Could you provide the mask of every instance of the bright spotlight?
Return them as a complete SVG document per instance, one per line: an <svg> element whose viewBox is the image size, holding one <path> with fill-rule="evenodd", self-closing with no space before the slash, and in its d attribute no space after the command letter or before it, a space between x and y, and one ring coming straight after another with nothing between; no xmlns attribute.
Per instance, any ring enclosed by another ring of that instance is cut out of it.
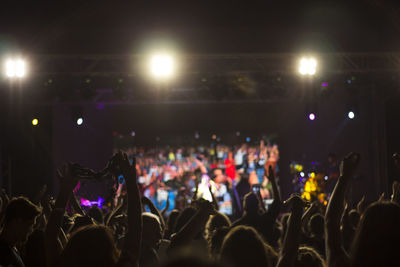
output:
<svg viewBox="0 0 400 267"><path fill-rule="evenodd" d="M172 76L172 75L174 71L174 63L173 59L170 55L162 54L160 55L154 55L151 59L151 72L155 77L160 78L166 78Z"/></svg>
<svg viewBox="0 0 400 267"><path fill-rule="evenodd" d="M34 118L32 121L32 125L35 126L37 126L39 122L37 118Z"/></svg>
<svg viewBox="0 0 400 267"><path fill-rule="evenodd" d="M308 117L310 119L308 120L314 121L316 119L316 115L314 113L310 113Z"/></svg>
<svg viewBox="0 0 400 267"><path fill-rule="evenodd" d="M299 69L299 73L302 75L313 75L316 73L317 61L313 58L302 58L300 61Z"/></svg>
<svg viewBox="0 0 400 267"><path fill-rule="evenodd" d="M80 125L79 126L83 124L83 118L78 118L76 122L78 124L76 125Z"/></svg>
<svg viewBox="0 0 400 267"><path fill-rule="evenodd" d="M300 172L300 176L303 177L305 176L305 173L304 172Z"/></svg>
<svg viewBox="0 0 400 267"><path fill-rule="evenodd" d="M6 61L5 66L5 72L7 77L12 78L22 78L25 76L26 72L26 62L21 59L10 59Z"/></svg>
<svg viewBox="0 0 400 267"><path fill-rule="evenodd" d="M353 111L349 111L348 114L348 118L350 119L354 119L355 117L355 113Z"/></svg>

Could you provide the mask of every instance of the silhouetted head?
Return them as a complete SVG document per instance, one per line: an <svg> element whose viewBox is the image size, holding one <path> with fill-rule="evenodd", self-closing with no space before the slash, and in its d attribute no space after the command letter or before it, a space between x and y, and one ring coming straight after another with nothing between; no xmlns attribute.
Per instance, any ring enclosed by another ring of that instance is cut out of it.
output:
<svg viewBox="0 0 400 267"><path fill-rule="evenodd" d="M392 202L375 202L367 208L360 221L355 237L351 255L352 261L352 266L362 267L369 266L398 266L399 262L400 241L400 206Z"/></svg>
<svg viewBox="0 0 400 267"><path fill-rule="evenodd" d="M11 200L8 204L5 210L4 219L4 229L10 233L13 237L15 242L23 242L27 240L28 236L32 231L37 217L41 212L41 209L30 201L25 197L16 197Z"/></svg>
<svg viewBox="0 0 400 267"><path fill-rule="evenodd" d="M223 241L224 241L224 239L230 230L228 227L222 227L212 232L214 233L212 235L208 240L208 244L210 255L215 258L217 258L217 256L219 256Z"/></svg>
<svg viewBox="0 0 400 267"><path fill-rule="evenodd" d="M259 201L257 197L254 193L250 192L251 193L246 194L244 198L244 202L243 207L244 211L248 214L257 214L259 211Z"/></svg>
<svg viewBox="0 0 400 267"><path fill-rule="evenodd" d="M186 207L179 215L176 221L175 228L174 232L177 232L182 229L185 224L193 217L197 210L193 207Z"/></svg>
<svg viewBox="0 0 400 267"><path fill-rule="evenodd" d="M210 217L208 221L207 220L205 235L206 233L206 239L209 240L213 234L214 231L217 230L222 227L228 227L231 225L231 221L230 220L225 214L218 212L216 214Z"/></svg>
<svg viewBox="0 0 400 267"><path fill-rule="evenodd" d="M316 236L320 237L324 235L324 217L320 214L314 214L311 218L308 225L309 229L310 232L315 236Z"/></svg>
<svg viewBox="0 0 400 267"><path fill-rule="evenodd" d="M145 212L143 213L142 214L143 225L142 236L142 242L149 246L150 247L156 249L162 237L162 230L159 218L155 215L151 213Z"/></svg>
<svg viewBox="0 0 400 267"><path fill-rule="evenodd" d="M93 206L89 209L87 214L93 219L94 219L96 223L100 224L104 224L104 222L103 213L99 207L95 205L96 206Z"/></svg>
<svg viewBox="0 0 400 267"><path fill-rule="evenodd" d="M90 225L82 227L72 234L62 254L60 266L92 267L101 267L114 266L118 260L119 252L116 248L111 230L107 227L98 225Z"/></svg>
<svg viewBox="0 0 400 267"><path fill-rule="evenodd" d="M260 266L264 267L271 266L270 262L269 262L262 238L260 236L254 228L245 226L236 226L228 233L223 242L220 255L222 262L226 262L230 264L235 267L244 267L251 266L256 267Z"/></svg>

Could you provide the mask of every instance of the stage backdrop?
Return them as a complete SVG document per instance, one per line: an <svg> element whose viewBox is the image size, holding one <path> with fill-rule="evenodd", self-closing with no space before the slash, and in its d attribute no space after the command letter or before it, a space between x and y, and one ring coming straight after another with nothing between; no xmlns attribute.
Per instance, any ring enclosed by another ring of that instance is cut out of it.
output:
<svg viewBox="0 0 400 267"><path fill-rule="evenodd" d="M155 146L157 136L162 140L164 136L174 137L179 144L181 136L194 136L196 130L202 138L210 138L213 133L232 133L232 138L236 138L235 133L239 130L243 143L246 136L256 137L264 135L275 134L280 148L280 170L281 186L284 196L288 196L292 189L289 168L289 160L325 161L329 152L334 152L341 158L348 152L355 151L361 153L362 159L358 177L354 180L352 196L355 202L365 194L372 199L385 189L385 183L379 177L383 164L378 155L381 148L376 139L383 130L375 129L381 120L373 113L380 112L378 107L372 108L368 99L359 101L356 119L351 121L347 119L348 107L341 97L319 102L316 121L308 121L306 113L306 104L301 101L293 101L274 103L254 103L234 104L230 103L208 104L148 105L106 105L100 109L95 104L83 106L84 125L78 127L71 115L71 105L58 105L53 107L53 147L54 169L66 161L75 161L95 169L102 168L112 155L114 134L128 134L135 131L135 141L138 145ZM56 180L53 189L58 189Z"/></svg>

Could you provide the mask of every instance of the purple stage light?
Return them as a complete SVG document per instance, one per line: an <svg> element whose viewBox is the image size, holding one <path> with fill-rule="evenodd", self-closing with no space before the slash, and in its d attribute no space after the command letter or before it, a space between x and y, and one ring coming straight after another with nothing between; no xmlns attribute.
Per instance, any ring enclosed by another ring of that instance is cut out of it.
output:
<svg viewBox="0 0 400 267"><path fill-rule="evenodd" d="M308 117L309 117L309 120L314 121L316 119L316 115L314 113L310 113Z"/></svg>
<svg viewBox="0 0 400 267"><path fill-rule="evenodd" d="M327 84L329 83L325 82L321 84L323 87L327 87L329 85Z"/></svg>
<svg viewBox="0 0 400 267"><path fill-rule="evenodd" d="M100 208L102 208L103 202L104 204L104 199L100 197L99 196L97 201L91 201L83 198L79 199L81 200L81 204L82 206L91 207L95 205L96 205Z"/></svg>
<svg viewBox="0 0 400 267"><path fill-rule="evenodd" d="M100 110L104 109L104 104L103 104L100 103L96 105L96 107L99 111Z"/></svg>

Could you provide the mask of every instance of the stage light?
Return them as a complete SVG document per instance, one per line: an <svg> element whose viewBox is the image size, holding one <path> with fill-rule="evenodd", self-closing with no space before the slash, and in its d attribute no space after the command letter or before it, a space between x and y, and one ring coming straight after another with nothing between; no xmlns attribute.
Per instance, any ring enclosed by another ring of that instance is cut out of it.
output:
<svg viewBox="0 0 400 267"><path fill-rule="evenodd" d="M37 118L34 118L32 121L32 125L35 126L37 126L39 122Z"/></svg>
<svg viewBox="0 0 400 267"><path fill-rule="evenodd" d="M246 142L250 142L251 140L251 138L250 137L246 137Z"/></svg>
<svg viewBox="0 0 400 267"><path fill-rule="evenodd" d="M174 69L174 62L173 58L169 55L165 54L160 54L158 55L154 55L151 59L151 72L155 77L160 78L167 78L173 75Z"/></svg>
<svg viewBox="0 0 400 267"><path fill-rule="evenodd" d="M135 131L132 131L131 134L132 137L135 137L136 133L135 135Z"/></svg>
<svg viewBox="0 0 400 267"><path fill-rule="evenodd" d="M5 64L5 73L7 77L12 78L22 78L25 76L26 72L26 62L21 59L8 59Z"/></svg>
<svg viewBox="0 0 400 267"><path fill-rule="evenodd" d="M312 58L303 58L300 60L299 67L299 73L302 75L315 75L316 71L317 63L316 59Z"/></svg>
<svg viewBox="0 0 400 267"><path fill-rule="evenodd" d="M215 135L216 134L212 135L212 139L214 140L218 137Z"/></svg>
<svg viewBox="0 0 400 267"><path fill-rule="evenodd" d="M83 118L79 117L81 118L78 118L76 122L78 124L76 125L80 125L79 126L83 124Z"/></svg>
<svg viewBox="0 0 400 267"><path fill-rule="evenodd" d="M304 172L300 172L300 176L303 177L305 176L305 173Z"/></svg>
<svg viewBox="0 0 400 267"><path fill-rule="evenodd" d="M308 117L310 119L308 120L314 121L316 119L316 115L314 113L310 113Z"/></svg>
<svg viewBox="0 0 400 267"><path fill-rule="evenodd" d="M354 119L355 117L355 113L353 111L349 111L348 114L348 118L350 119Z"/></svg>

